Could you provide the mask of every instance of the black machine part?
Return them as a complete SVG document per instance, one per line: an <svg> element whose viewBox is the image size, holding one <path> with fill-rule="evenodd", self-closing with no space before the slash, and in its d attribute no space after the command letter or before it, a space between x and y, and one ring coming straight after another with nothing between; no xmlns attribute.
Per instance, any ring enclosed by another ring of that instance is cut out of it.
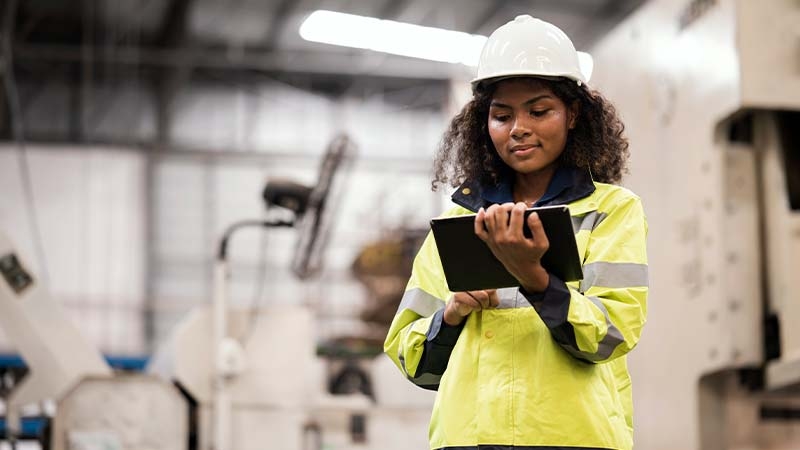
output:
<svg viewBox="0 0 800 450"><path fill-rule="evenodd" d="M28 273L20 263L15 254L11 253L0 256L0 272L11 288L16 294L20 294L34 283L32 276Z"/></svg>
<svg viewBox="0 0 800 450"><path fill-rule="evenodd" d="M329 208L335 181L342 178L340 169L350 162L355 153L355 148L351 140L346 135L340 135L333 139L329 145L320 166L317 184L310 193L308 209L299 224L299 233L294 257L292 263L292 270L299 279L307 279L317 274L322 267L322 256L328 241L332 211Z"/></svg>

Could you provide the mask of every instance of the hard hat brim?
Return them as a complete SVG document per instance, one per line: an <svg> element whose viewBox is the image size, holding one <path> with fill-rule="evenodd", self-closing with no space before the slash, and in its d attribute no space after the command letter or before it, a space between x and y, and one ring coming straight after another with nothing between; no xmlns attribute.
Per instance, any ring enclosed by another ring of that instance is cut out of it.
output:
<svg viewBox="0 0 800 450"><path fill-rule="evenodd" d="M566 78L576 81L578 85L587 83L582 79L575 77L574 74L532 74L528 72L508 72L510 73L496 75L491 77L474 78L474 79L470 81L473 93L480 87L485 87L507 79L518 78L538 78L551 81L561 78Z"/></svg>

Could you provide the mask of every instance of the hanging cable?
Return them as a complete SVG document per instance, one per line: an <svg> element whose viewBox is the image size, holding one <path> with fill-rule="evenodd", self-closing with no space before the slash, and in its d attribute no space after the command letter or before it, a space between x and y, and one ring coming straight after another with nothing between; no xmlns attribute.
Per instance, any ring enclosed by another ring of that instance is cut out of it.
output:
<svg viewBox="0 0 800 450"><path fill-rule="evenodd" d="M13 140L17 145L17 160L20 173L25 204L35 250L40 268L41 277L45 284L49 284L48 266L43 246L42 237L36 214L36 205L31 178L31 174L24 134L23 118L14 70L12 43L15 19L17 14L18 0L9 0L6 4L2 35L2 56L0 56L0 65L7 102Z"/></svg>
<svg viewBox="0 0 800 450"><path fill-rule="evenodd" d="M265 293L267 266L267 231L264 229L259 229L260 237L258 261L256 267L256 283L249 307L249 318L244 332L239 340L243 347L246 345L256 327L263 304L262 304ZM270 211L268 206L267 211Z"/></svg>

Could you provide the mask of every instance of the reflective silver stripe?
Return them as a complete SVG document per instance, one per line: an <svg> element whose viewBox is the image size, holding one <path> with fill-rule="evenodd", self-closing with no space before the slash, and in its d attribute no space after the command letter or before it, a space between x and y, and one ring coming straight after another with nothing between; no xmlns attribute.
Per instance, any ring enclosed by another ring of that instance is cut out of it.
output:
<svg viewBox="0 0 800 450"><path fill-rule="evenodd" d="M399 311L406 309L413 311L423 317L428 317L432 315L444 305L444 301L426 292L420 288L415 288L405 292L399 307Z"/></svg>
<svg viewBox="0 0 800 450"><path fill-rule="evenodd" d="M595 211L593 211L581 216L574 216L571 218L574 232L577 233L583 230L593 231L607 216L607 214Z"/></svg>
<svg viewBox="0 0 800 450"><path fill-rule="evenodd" d="M611 288L622 288L631 287L648 286L648 266L645 264L627 263L595 262L583 266L584 279L580 282L580 292L586 292L591 286L597 286Z"/></svg>
<svg viewBox="0 0 800 450"><path fill-rule="evenodd" d="M497 290L497 294L499 299L499 304L497 309L511 309L517 307L518 288L503 288ZM524 303L528 303L527 301Z"/></svg>
<svg viewBox="0 0 800 450"><path fill-rule="evenodd" d="M401 364L403 372L406 374L407 379L411 381L415 384L425 386L434 385L438 385L443 375L437 375L429 373L425 373L415 378L411 376L406 368L405 360L402 353L398 353L398 359Z"/></svg>
<svg viewBox="0 0 800 450"><path fill-rule="evenodd" d="M414 384L423 386L438 385L443 375L435 375L430 373L426 373L414 378L408 377Z"/></svg>
<svg viewBox="0 0 800 450"><path fill-rule="evenodd" d="M424 317L432 316L436 311L444 306L444 302L419 288L416 288L405 292L400 304L399 310L407 309L411 310ZM497 290L499 304L497 309L507 309L531 307L530 303L519 292L518 288L502 288Z"/></svg>
<svg viewBox="0 0 800 450"><path fill-rule="evenodd" d="M398 359L401 364L403 371L409 379L411 378L408 375L408 371L406 368L405 359L402 353L402 351L398 352Z"/></svg>
<svg viewBox="0 0 800 450"><path fill-rule="evenodd" d="M402 349L400 348L397 355L403 371L410 380L411 378L406 367L406 364ZM404 334L403 338L405 339L410 332L412 326L408 326L403 332ZM412 322L412 324L417 321L416 320ZM403 309L401 305L401 310ZM419 320L421 319L416 319Z"/></svg>
<svg viewBox="0 0 800 450"><path fill-rule="evenodd" d="M483 449L500 450L608 450L607 448L589 447L583 447L585 446L577 447L547 446L518 446L496 445L490 446L454 446L442 447L435 450L479 450Z"/></svg>
<svg viewBox="0 0 800 450"><path fill-rule="evenodd" d="M598 349L596 356L600 359L606 359L610 357L613 352L620 343L624 342L624 338L619 330L611 321L607 310L601 301L598 297L588 297L603 313L605 317L607 326L607 333L598 345Z"/></svg>

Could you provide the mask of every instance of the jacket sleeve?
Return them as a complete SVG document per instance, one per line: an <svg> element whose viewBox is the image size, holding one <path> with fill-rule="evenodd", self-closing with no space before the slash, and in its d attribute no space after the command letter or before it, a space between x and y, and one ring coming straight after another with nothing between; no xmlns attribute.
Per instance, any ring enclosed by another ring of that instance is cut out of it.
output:
<svg viewBox="0 0 800 450"><path fill-rule="evenodd" d="M590 233L583 269L584 278L577 289L568 285L551 273L549 286L543 293L533 294L523 293L536 310L558 344L575 357L590 362L598 363L612 360L627 353L636 346L646 319L646 305L648 290L648 271L646 251L647 224L640 199L631 195L606 212L598 214L599 219Z"/></svg>
<svg viewBox="0 0 800 450"><path fill-rule="evenodd" d="M463 326L453 327L443 322L443 312L449 294L433 236L429 233L415 259L407 287L384 343L384 350L408 379L419 386L427 389L436 390L447 363Z"/></svg>

